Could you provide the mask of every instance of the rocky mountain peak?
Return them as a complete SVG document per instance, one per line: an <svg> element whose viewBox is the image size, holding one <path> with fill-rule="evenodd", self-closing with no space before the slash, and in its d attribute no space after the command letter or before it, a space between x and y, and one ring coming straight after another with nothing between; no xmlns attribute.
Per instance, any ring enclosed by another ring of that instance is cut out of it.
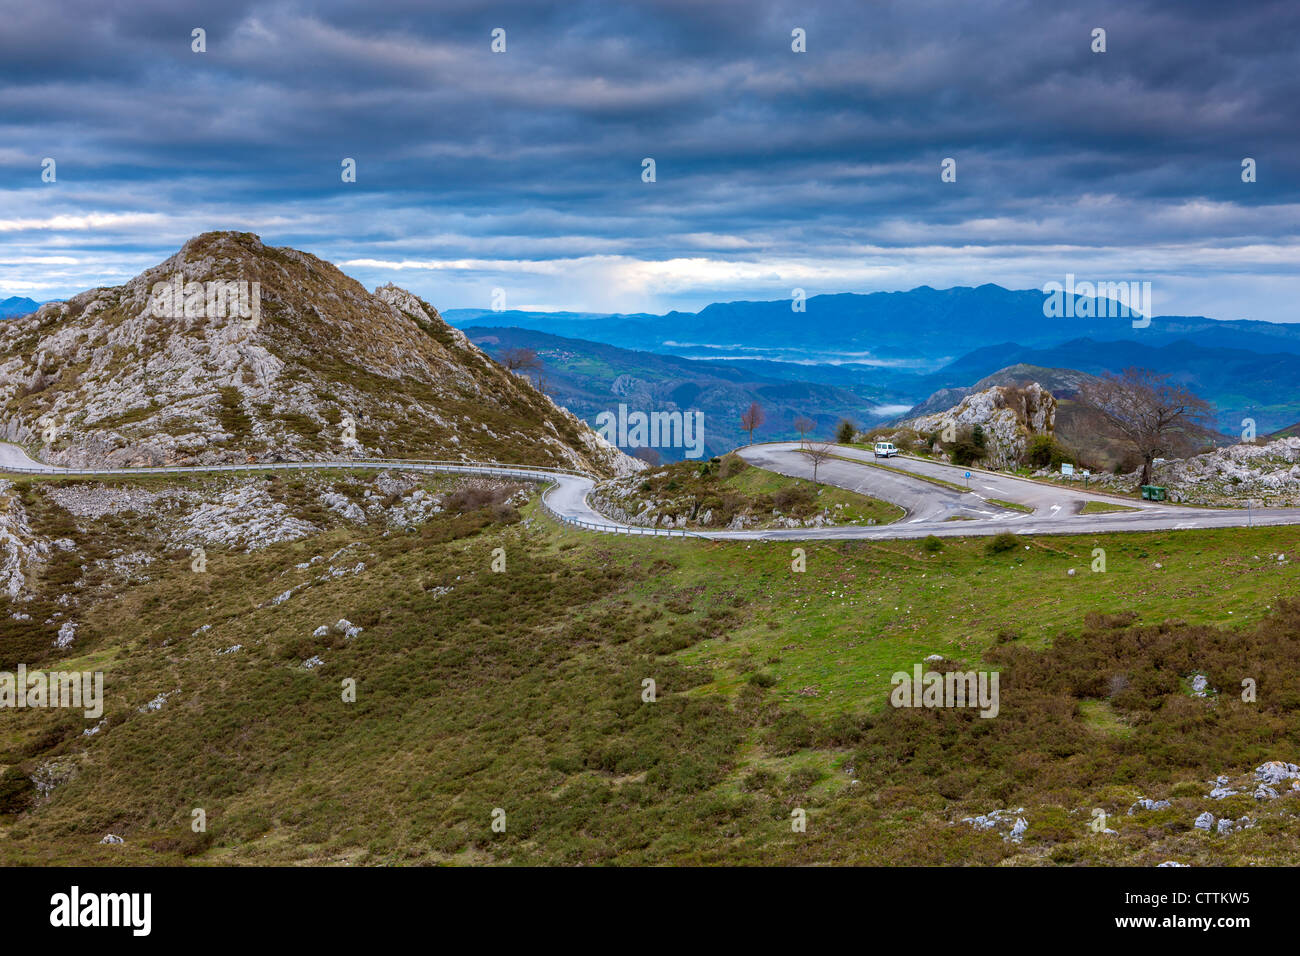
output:
<svg viewBox="0 0 1300 956"><path fill-rule="evenodd" d="M0 325L0 412L4 417L3 437L54 463L68 465L207 463L370 456L492 460L583 468L603 474L625 473L637 466L525 380L504 370L443 321L436 308L391 283L371 292L330 263L298 250L268 246L252 233L210 232L192 238L169 258L119 287L93 289Z"/></svg>

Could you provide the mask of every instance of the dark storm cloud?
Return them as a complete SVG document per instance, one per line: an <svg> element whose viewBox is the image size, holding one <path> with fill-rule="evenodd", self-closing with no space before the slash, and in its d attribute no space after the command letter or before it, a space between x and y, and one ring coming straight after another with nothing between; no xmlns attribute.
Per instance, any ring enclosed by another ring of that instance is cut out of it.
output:
<svg viewBox="0 0 1300 956"><path fill-rule="evenodd" d="M701 258L753 267L734 273L720 265L643 277L644 307L745 291L748 275L775 275L765 291L800 275L791 260L837 263L880 258L879 284L902 287L932 264L936 278L1008 281L1146 250L1142 268L1167 275L1219 267L1288 281L1295 278L1298 92L1296 40L1300 11L1293 3L1096 3L1065 9L1048 2L764 2L352 4L293 2L4 3L0 43L0 168L6 199L0 234L18 259L56 249L115 249L126 272L203 228L239 226L331 256L382 261L473 259L477 262L417 279L463 293L455 274L510 275L507 264L606 255L644 263ZM0 290L15 277L76 280L64 268L0 265ZM859 288L877 276L831 266L822 278L825 287ZM59 159L58 191L37 189L39 160ZM342 186L338 164L345 155L359 162L359 183ZM1246 186L1238 174L1245 155L1259 161L1260 182ZM958 160L958 183L940 184L939 162ZM208 53L189 51L193 27L207 30ZM1105 55L1088 49L1094 26L1108 31ZM489 52L494 27L507 30L508 53ZM793 27L807 30L808 53L789 50ZM659 182L641 184L640 163L655 158ZM520 279L556 305L585 305Z"/></svg>

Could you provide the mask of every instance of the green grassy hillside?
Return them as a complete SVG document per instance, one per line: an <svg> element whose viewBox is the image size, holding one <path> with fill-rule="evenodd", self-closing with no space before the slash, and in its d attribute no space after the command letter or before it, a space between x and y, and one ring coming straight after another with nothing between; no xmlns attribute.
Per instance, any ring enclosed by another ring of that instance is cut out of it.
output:
<svg viewBox="0 0 1300 956"><path fill-rule="evenodd" d="M1197 531L1026 539L994 552L985 541L802 544L804 572L791 544L626 538L563 530L508 489L485 496L438 479L418 482L443 508L416 522L347 522L321 503L317 477L266 479L268 498L317 531L263 547L210 547L205 572L194 572L189 548L173 544L163 508L141 506L96 518L74 515L57 502L85 483L17 482L14 488L34 533L75 542L32 573L28 623L0 598L0 649L21 645L29 666L103 669L108 699L103 725L67 711L11 710L0 727L0 862L13 863L940 863L1300 863L1300 797L1209 799L1212 777L1240 778L1268 759L1300 759L1300 607L1281 600L1297 590L1297 529ZM1001 680L1000 714L889 707L890 675L939 654L932 668L997 669ZM959 821L1004 808L1028 825L1021 843ZM324 476L345 500L364 505L379 478ZM80 622L75 642L59 652L44 621L60 608ZM1192 826L1204 810L1256 824L1225 836ZM1168 809L1126 814L1139 797L1171 800ZM154 480L117 483L116 490L196 487ZM1105 811L1110 835L1088 829L1094 808ZM1206 698L1187 689L1196 673L1209 679ZM1257 681L1256 701L1239 699L1244 678ZM194 809L205 810L207 832L191 831ZM1095 548L1105 549L1106 571L1092 572ZM330 626L343 619L362 630L350 637ZM795 811L807 812L806 833L791 829ZM76 605L59 604L75 583Z"/></svg>

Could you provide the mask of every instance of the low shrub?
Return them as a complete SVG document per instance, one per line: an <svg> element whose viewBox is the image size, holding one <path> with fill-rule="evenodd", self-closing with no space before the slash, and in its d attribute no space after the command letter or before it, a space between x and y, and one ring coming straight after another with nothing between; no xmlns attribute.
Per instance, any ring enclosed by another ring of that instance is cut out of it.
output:
<svg viewBox="0 0 1300 956"><path fill-rule="evenodd" d="M1012 533L1008 532L1001 532L993 537L985 546L986 553L991 554L997 554L1006 552L1015 548L1019 543L1018 537Z"/></svg>

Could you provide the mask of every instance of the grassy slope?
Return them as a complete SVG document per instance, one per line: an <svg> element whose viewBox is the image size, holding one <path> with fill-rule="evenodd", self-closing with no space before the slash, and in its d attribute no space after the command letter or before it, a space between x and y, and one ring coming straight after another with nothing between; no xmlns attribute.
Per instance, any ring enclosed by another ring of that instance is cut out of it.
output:
<svg viewBox="0 0 1300 956"><path fill-rule="evenodd" d="M46 804L0 821L0 862L101 862L294 862L1069 862L1300 862L1296 800L1279 799L1259 828L1223 838L1190 829L1200 809L1263 815L1248 797L1206 802L1206 778L1300 755L1300 614L1255 632L1279 594L1295 593L1298 571L1271 558L1300 544L1293 528L1045 538L990 557L980 541L952 542L930 556L915 542L805 544L807 572L791 572L791 545L687 542L594 536L558 529L530 508L531 526L475 516L437 516L413 535L349 528L247 554L211 552L208 574L194 575L183 552L150 567L150 581L119 590L89 612L68 667L104 667L110 724L90 739L80 714L24 711L5 716L0 762L29 768L53 759L77 769ZM1004 668L1003 716L991 722L948 711L899 711L885 706L890 674L931 654ZM346 546L367 571L314 587L275 607L257 606L307 576L293 565ZM1000 806L1026 807L1031 832L1021 847L950 821ZM1136 631L1082 621L1087 611L1135 612L1142 621L1185 620L1192 628ZM1179 682L1194 665L1226 692L1213 702L1188 700ZM356 639L311 638L312 629L343 616L366 628ZM1174 798L1174 809L1150 816L1122 816L1137 795ZM105 522L102 546L134 546L142 526ZM1240 672L1259 676L1258 710L1231 697ZM1090 807L1106 807L1118 838L1087 835ZM1091 686L1118 665L1142 694ZM39 526L59 524L59 513L30 494L29 510ZM210 831L200 840L187 829L193 807L206 808ZM158 693L180 689L156 714L137 710ZM508 832L494 835L488 824L493 807L507 810ZM791 808L808 809L808 833L791 833ZM1107 548L1107 573L1087 571L1096 546ZM340 681L357 679L357 703L341 702ZM507 572L489 571L495 547L506 548ZM658 682L658 702L641 702L644 678ZM124 835L125 846L99 846L105 831ZM309 672L298 665L314 653L326 664Z"/></svg>
<svg viewBox="0 0 1300 956"><path fill-rule="evenodd" d="M763 469L751 467L724 480L727 486L748 496L771 496L783 487L794 486L807 489L813 494L815 507L819 510L829 508L838 523L860 522L864 524L874 519L877 524L891 523L902 517L904 513L901 508L875 498L829 485L816 485L811 481L783 476ZM837 506L843 507L836 513Z"/></svg>
<svg viewBox="0 0 1300 956"><path fill-rule="evenodd" d="M835 524L887 524L902 518L904 510L888 502L833 486L785 476L749 465L734 455L725 456L719 465L692 461L674 463L621 480L620 485L634 489L614 501L631 515L639 515L644 500L656 501L655 515L688 518L687 527L727 527L735 515L747 516L749 529L778 526L781 519L788 516L806 520L826 510ZM706 514L711 518L707 526L697 519Z"/></svg>

